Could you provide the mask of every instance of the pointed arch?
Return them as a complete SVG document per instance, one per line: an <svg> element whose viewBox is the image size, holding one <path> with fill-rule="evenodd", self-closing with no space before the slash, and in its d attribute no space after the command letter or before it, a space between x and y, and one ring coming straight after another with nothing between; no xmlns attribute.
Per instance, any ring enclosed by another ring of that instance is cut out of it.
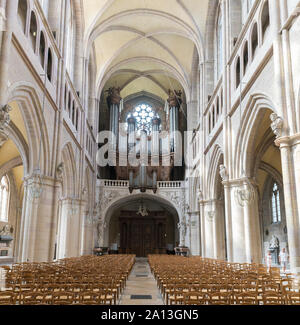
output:
<svg viewBox="0 0 300 325"><path fill-rule="evenodd" d="M218 144L215 144L214 148L213 146L212 152L209 163L209 167L207 175L207 192L209 196L210 199L218 199L218 187L217 189L219 174L219 167L223 162L223 156L224 156L223 152L221 148Z"/></svg>
<svg viewBox="0 0 300 325"><path fill-rule="evenodd" d="M28 162L25 158L24 164L25 169L30 175L33 171L38 161L40 164L39 168L44 175L50 176L50 158L51 154L50 149L50 144L47 124L43 115L42 99L39 96L34 85L28 82L17 82L12 84L8 90L9 94L8 99L9 103L14 101L18 103L23 120L25 125L28 142L22 137L23 147L28 156Z"/></svg>
<svg viewBox="0 0 300 325"><path fill-rule="evenodd" d="M64 146L62 150L62 161L64 166L63 171L63 175L62 180L63 178L62 187L62 193L64 198L70 198L74 196L75 196L76 192L77 180L77 173L75 157L73 148L71 142L67 142Z"/></svg>
<svg viewBox="0 0 300 325"><path fill-rule="evenodd" d="M235 178L240 178L244 172L247 176L251 176L253 171L252 167L253 163L253 157L251 156L252 148L254 144L254 135L257 130L259 126L259 123L267 109L271 112L276 112L275 106L271 100L267 95L261 93L257 93L250 96L243 113L241 117L241 124L238 132L236 136L236 140L234 160L233 172Z"/></svg>

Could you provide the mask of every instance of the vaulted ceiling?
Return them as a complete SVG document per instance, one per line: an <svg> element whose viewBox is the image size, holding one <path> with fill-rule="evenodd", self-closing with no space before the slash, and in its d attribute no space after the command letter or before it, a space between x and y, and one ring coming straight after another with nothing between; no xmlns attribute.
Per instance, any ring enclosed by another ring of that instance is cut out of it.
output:
<svg viewBox="0 0 300 325"><path fill-rule="evenodd" d="M192 67L194 55L202 57L203 37L205 30L209 0L98 0L83 0L85 31L86 56L94 49L97 68L97 90L105 90L111 86L121 86L121 96L125 98L130 95L143 91L151 92L164 100L168 97L167 89L182 89L187 92L191 83Z"/></svg>

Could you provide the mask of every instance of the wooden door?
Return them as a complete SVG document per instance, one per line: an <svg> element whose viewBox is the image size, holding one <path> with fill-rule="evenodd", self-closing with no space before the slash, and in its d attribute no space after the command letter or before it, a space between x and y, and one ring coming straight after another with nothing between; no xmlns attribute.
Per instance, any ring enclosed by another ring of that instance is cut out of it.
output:
<svg viewBox="0 0 300 325"><path fill-rule="evenodd" d="M162 253L166 252L165 241L165 220L164 216L160 215L150 215L145 218L136 218L136 212L130 213L127 211L122 213L119 219L120 223L120 252L125 253L136 254L137 257L145 257L149 254Z"/></svg>

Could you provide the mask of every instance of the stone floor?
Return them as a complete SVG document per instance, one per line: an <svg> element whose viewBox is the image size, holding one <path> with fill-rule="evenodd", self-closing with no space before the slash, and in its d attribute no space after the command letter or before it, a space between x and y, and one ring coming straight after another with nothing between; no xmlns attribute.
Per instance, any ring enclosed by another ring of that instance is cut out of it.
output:
<svg viewBox="0 0 300 325"><path fill-rule="evenodd" d="M157 284L152 274L148 263L147 258L136 258L136 262L127 281L125 290L121 296L119 302L120 305L163 305L164 303L161 295L158 289ZM149 296L147 297L141 297L143 296Z"/></svg>

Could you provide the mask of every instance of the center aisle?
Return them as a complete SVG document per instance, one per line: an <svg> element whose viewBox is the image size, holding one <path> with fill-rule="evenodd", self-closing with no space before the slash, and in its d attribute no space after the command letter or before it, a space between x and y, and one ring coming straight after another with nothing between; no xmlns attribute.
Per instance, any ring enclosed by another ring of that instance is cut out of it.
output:
<svg viewBox="0 0 300 325"><path fill-rule="evenodd" d="M125 290L121 296L119 303L119 305L164 305L163 300L157 286L155 279L152 274L148 263L147 258L136 258L136 262L127 281Z"/></svg>

